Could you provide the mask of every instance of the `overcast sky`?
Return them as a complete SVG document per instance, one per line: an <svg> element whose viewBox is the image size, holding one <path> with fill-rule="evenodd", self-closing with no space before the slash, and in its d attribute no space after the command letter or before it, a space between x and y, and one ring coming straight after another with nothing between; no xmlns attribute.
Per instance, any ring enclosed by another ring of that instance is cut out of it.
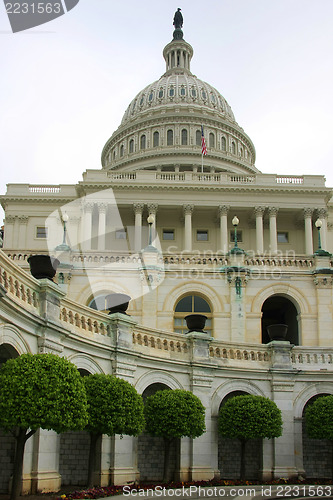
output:
<svg viewBox="0 0 333 500"><path fill-rule="evenodd" d="M45 25L12 35L3 2L0 8L0 193L5 194L7 183L54 184L75 183L81 179L83 170L100 168L100 154L106 141L118 126L129 103L142 88L159 78L165 71L162 49L172 39L174 11L180 6L184 17L184 37L193 47L192 72L218 89L231 105L237 121L254 142L257 154L256 167L264 173L295 174L324 174L328 185L333 187L333 0L183 0L179 3L138 1L80 0L79 4L67 14Z"/></svg>

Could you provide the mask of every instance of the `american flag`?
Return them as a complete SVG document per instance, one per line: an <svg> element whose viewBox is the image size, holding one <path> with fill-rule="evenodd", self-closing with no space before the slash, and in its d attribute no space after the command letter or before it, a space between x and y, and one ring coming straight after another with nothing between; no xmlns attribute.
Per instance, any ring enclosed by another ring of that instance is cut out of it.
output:
<svg viewBox="0 0 333 500"><path fill-rule="evenodd" d="M202 150L201 148L202 155L207 155L207 151L205 139L204 135L203 126L201 126L201 142Z"/></svg>

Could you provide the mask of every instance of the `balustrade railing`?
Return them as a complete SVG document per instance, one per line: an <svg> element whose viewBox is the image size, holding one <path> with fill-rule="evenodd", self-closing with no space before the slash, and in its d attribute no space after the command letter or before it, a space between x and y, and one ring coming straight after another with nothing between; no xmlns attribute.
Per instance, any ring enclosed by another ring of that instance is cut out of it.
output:
<svg viewBox="0 0 333 500"><path fill-rule="evenodd" d="M0 250L0 284L6 292L8 294L15 298L15 300L22 304L22 306L31 308L38 309L39 305L39 288L37 280L16 266L8 256L6 256L4 252Z"/></svg>

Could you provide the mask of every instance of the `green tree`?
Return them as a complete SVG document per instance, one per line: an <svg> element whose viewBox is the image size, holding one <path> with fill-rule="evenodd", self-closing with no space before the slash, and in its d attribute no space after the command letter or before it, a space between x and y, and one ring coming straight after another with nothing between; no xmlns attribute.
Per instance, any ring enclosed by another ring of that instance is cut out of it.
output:
<svg viewBox="0 0 333 500"><path fill-rule="evenodd" d="M241 459L240 476L243 481L245 478L245 449L247 441L251 439L262 438L267 438L269 439L281 436L282 432L282 421L281 412L275 403L268 398L252 395L239 395L231 398L221 407L219 417L219 432L221 436L231 438L236 438L240 440L241 444Z"/></svg>
<svg viewBox="0 0 333 500"><path fill-rule="evenodd" d="M94 473L96 461L96 451L97 443L103 433L112 436L116 434L136 436L141 433L144 427L143 404L142 396L138 394L134 387L126 381L111 375L99 374L94 374L83 378L86 390L88 405L88 423L86 428L90 435L90 445L88 475L88 484L92 487L94 480Z"/></svg>
<svg viewBox="0 0 333 500"><path fill-rule="evenodd" d="M25 354L17 358L8 360L2 367L0 371L0 427L13 434L16 439L16 449L14 463L13 483L11 493L11 500L17 498L20 494L25 443L39 428L54 430L59 433L69 430L75 430L84 428L87 422L87 407L85 389L79 373L75 365L64 358L51 354Z"/></svg>
<svg viewBox="0 0 333 500"><path fill-rule="evenodd" d="M306 431L309 437L313 439L326 439L331 441L332 453L332 478L333 476L333 395L326 396L319 396L313 403L309 405L305 411L305 417Z"/></svg>
<svg viewBox="0 0 333 500"><path fill-rule="evenodd" d="M196 438L203 434L205 430L205 409L199 398L194 395L189 391L176 389L178 390L165 390L157 391L154 395L147 397L144 409L144 414L146 422L146 432L153 436L158 436L164 438L164 468L163 481L167 483L170 478L170 449L172 442L178 438L186 437Z"/></svg>

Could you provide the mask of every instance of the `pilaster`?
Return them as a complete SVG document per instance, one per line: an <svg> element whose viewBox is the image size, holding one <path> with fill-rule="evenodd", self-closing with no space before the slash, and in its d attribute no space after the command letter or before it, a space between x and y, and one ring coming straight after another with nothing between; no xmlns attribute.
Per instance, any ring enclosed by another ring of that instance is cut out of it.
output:
<svg viewBox="0 0 333 500"><path fill-rule="evenodd" d="M297 370L293 368L291 361L291 353L293 345L286 341L273 341L268 344L271 356L271 366L270 370L271 376L271 381L272 399L277 405L281 411L283 424L283 432L280 437L274 439L274 457L273 478L288 477L297 477L297 471L295 459L294 423L293 396L294 387Z"/></svg>

